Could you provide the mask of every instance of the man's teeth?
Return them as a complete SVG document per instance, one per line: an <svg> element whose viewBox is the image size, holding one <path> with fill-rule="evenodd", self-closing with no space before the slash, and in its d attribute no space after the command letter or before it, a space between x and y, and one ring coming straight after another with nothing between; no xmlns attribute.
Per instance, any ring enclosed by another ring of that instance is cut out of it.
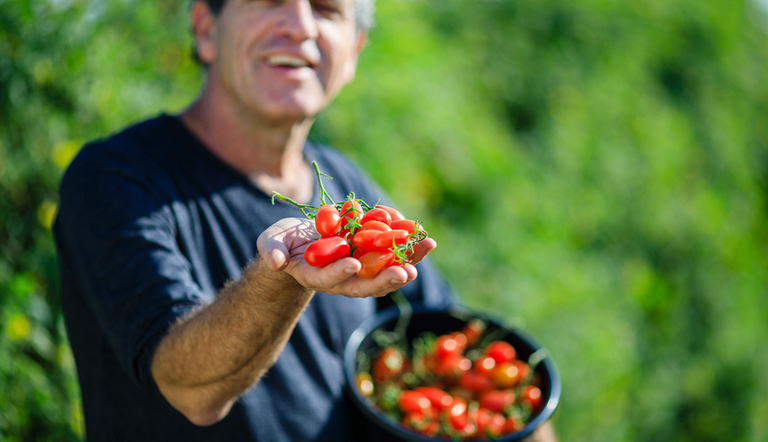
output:
<svg viewBox="0 0 768 442"><path fill-rule="evenodd" d="M273 55L268 57L266 61L269 65L276 66L303 67L309 66L309 64L303 59L297 57L286 55Z"/></svg>

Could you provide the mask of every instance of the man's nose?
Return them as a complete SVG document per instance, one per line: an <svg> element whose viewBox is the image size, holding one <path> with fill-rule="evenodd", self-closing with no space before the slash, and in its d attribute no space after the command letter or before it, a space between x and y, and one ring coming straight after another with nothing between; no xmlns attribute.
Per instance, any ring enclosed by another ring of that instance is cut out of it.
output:
<svg viewBox="0 0 768 442"><path fill-rule="evenodd" d="M309 0L287 0L284 5L285 12L280 26L285 34L299 41L310 39L316 39L318 35L318 29L316 20Z"/></svg>

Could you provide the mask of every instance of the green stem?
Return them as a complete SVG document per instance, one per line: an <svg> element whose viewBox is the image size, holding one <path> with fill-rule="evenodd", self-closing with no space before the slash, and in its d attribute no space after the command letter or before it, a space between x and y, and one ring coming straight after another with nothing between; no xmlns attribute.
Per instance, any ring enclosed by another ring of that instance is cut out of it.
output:
<svg viewBox="0 0 768 442"><path fill-rule="evenodd" d="M335 205L335 202L325 189L322 180L323 176L332 180L333 178L321 172L320 171L316 161L312 161L312 165L315 171L317 178L319 189L320 190L319 195L321 202L324 206L326 204L325 197L330 201L330 204Z"/></svg>
<svg viewBox="0 0 768 442"><path fill-rule="evenodd" d="M304 210L307 209L316 211L319 209L316 207L311 205L301 204L290 198L282 195L273 190L272 202L273 206L276 198L289 203L293 205L298 208L307 219L314 219L315 215L314 213L308 213Z"/></svg>

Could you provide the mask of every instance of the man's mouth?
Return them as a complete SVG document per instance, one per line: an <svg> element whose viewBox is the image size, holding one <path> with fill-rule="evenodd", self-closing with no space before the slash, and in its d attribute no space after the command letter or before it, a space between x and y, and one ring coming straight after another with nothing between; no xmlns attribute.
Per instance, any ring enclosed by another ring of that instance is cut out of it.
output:
<svg viewBox="0 0 768 442"><path fill-rule="evenodd" d="M277 54L275 55L271 55L266 58L266 63L271 66L289 67L294 68L307 67L311 67L310 63L306 60L302 58L284 54Z"/></svg>

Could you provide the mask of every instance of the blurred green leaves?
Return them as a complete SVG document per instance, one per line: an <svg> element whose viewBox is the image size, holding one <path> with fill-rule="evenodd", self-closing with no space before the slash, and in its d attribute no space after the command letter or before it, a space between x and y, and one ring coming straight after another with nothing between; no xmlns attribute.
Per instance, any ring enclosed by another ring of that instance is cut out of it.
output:
<svg viewBox="0 0 768 442"><path fill-rule="evenodd" d="M469 305L495 312L530 330L553 353L564 379L563 401L554 421L563 441L760 441L768 439L768 350L763 341L768 332L768 16L748 0L651 0L639 3L610 0L422 1L378 0L378 22L361 57L357 78L319 118L312 135L344 150L385 187L408 213L423 221L440 246L432 256ZM104 0L0 0L0 361L0 441L80 440L83 430L72 358L64 335L50 226L55 210L59 175L85 140L101 137L162 111L175 112L193 100L203 76L190 60L186 1Z"/></svg>

